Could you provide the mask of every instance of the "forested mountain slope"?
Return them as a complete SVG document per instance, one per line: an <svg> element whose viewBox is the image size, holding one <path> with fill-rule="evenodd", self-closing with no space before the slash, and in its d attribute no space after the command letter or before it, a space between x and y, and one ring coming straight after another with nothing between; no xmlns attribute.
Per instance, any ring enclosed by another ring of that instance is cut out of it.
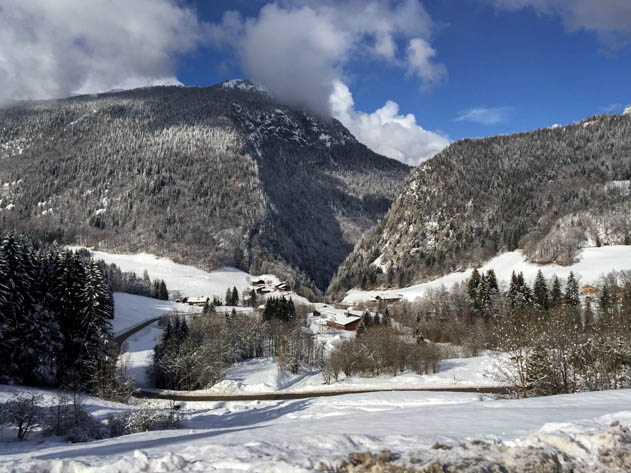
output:
<svg viewBox="0 0 631 473"><path fill-rule="evenodd" d="M531 262L570 264L579 247L631 243L631 114L596 116L576 124L505 136L458 141L413 171L386 217L362 238L354 251L341 266L329 289L333 293L341 293L350 288L399 287L428 280L440 275L479 264L502 252L521 248Z"/></svg>
<svg viewBox="0 0 631 473"><path fill-rule="evenodd" d="M247 81L231 81L209 88L159 87L53 101L18 104L0 111L0 227L30 231L48 240L89 245L120 252L148 251L209 270L230 264L254 273L272 272L324 288L359 236L385 214L411 168L374 153L356 141L339 122L310 115L275 103L269 95Z"/></svg>

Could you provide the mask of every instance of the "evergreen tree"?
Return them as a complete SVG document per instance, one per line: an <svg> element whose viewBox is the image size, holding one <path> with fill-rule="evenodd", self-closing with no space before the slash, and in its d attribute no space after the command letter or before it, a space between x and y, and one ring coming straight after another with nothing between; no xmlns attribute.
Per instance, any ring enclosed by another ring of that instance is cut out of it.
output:
<svg viewBox="0 0 631 473"><path fill-rule="evenodd" d="M373 317L372 317L370 312L366 311L364 314L363 319L364 324L367 329L374 325Z"/></svg>
<svg viewBox="0 0 631 473"><path fill-rule="evenodd" d="M493 269L489 269L486 274L486 280L488 288L488 290L491 295L499 293L499 287L496 275Z"/></svg>
<svg viewBox="0 0 631 473"><path fill-rule="evenodd" d="M559 278L555 275L553 279L553 283L551 292L550 297L550 303L551 307L556 307L560 306L563 300L563 297L561 289L561 284Z"/></svg>
<svg viewBox="0 0 631 473"><path fill-rule="evenodd" d="M550 308L550 303L548 289L546 282L541 270L539 270L536 276L533 288L533 300L536 307L541 310L546 310Z"/></svg>
<svg viewBox="0 0 631 473"><path fill-rule="evenodd" d="M471 276L468 281L467 286L467 292L470 298L474 301L478 300L478 289L480 285L481 279L480 273L479 273L477 268L474 268Z"/></svg>
<svg viewBox="0 0 631 473"><path fill-rule="evenodd" d="M234 305L233 302L233 298L232 300L233 295L232 291L229 287L226 292L225 299L225 304L226 306L230 306Z"/></svg>
<svg viewBox="0 0 631 473"><path fill-rule="evenodd" d="M573 272L570 272L566 285L565 293L564 298L564 303L568 306L573 307L577 307L580 303L578 283L574 276Z"/></svg>
<svg viewBox="0 0 631 473"><path fill-rule="evenodd" d="M526 283L522 272L516 275L514 270L511 277L511 281L509 289L508 298L510 305L512 309L519 309L524 307L532 302L532 295L530 289Z"/></svg>
<svg viewBox="0 0 631 473"><path fill-rule="evenodd" d="M158 295L157 299L162 300L168 301L169 299L168 289L164 280L159 281L158 291Z"/></svg>
<svg viewBox="0 0 631 473"><path fill-rule="evenodd" d="M239 296L238 291L236 287L233 287L231 299L232 304L231 305L235 306L239 305Z"/></svg>

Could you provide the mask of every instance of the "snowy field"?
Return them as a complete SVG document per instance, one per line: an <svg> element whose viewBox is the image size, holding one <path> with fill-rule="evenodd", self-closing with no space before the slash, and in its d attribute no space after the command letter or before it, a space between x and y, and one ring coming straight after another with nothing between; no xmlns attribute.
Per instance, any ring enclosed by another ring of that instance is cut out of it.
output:
<svg viewBox="0 0 631 473"><path fill-rule="evenodd" d="M589 467L592 454L614 442L606 433L614 420L626 425L631 424L631 389L518 400L493 400L489 397L466 393L388 392L286 401L224 402L182 402L186 425L182 429L150 432L81 444L62 443L35 435L28 442L0 442L0 472L18 472L93 473L197 471L301 472L335 467L352 452L390 449L402 464L425 455L443 455L430 448L437 442L450 446L473 440L500 442L512 446L558 449L584 463L585 471L598 471ZM130 407L108 403L98 406L98 401L90 400L90 410L102 413ZM488 448L474 447L484 456L490 453ZM603 434L586 437L591 431Z"/></svg>
<svg viewBox="0 0 631 473"><path fill-rule="evenodd" d="M585 248L579 252L579 262L571 266L547 265L539 265L527 262L523 254L519 251L508 252L500 255L487 262L480 270L486 271L493 268L499 282L509 282L513 271L518 272L523 272L527 282L532 283L539 269L547 279L556 275L562 279L568 277L571 271L578 277L581 284L594 284L600 277L613 270L619 271L631 269L631 246L618 245L595 248ZM393 295L399 295L408 300L413 300L422 296L428 289L437 289L443 286L448 288L457 283L467 280L471 275L472 269L462 272L455 272L429 282L400 289L369 291L353 290L349 291L344 299L344 303L352 304L373 299L378 295L386 294Z"/></svg>
<svg viewBox="0 0 631 473"><path fill-rule="evenodd" d="M169 301L163 301L151 298L123 293L114 293L115 311L115 317L113 323L113 330L116 335L124 332L149 320L173 311L188 313L196 313L201 311L201 308Z"/></svg>
<svg viewBox="0 0 631 473"><path fill-rule="evenodd" d="M212 298L216 296L223 300L227 290L236 287L240 296L242 291L249 288L251 280L262 278L278 283L280 279L273 275L266 275L254 276L235 268L227 267L210 272L204 271L193 266L176 263L168 258L163 258L147 253L141 253L133 255L110 253L90 250L90 254L94 260L103 260L109 264L115 263L124 272L135 272L140 278L147 271L151 279L164 280L170 293L177 291L183 297L191 298L195 297ZM309 304L307 299L292 292L274 291L264 295L267 297L291 297L295 302ZM66 248L76 250L82 248L70 246Z"/></svg>
<svg viewBox="0 0 631 473"><path fill-rule="evenodd" d="M273 392L299 392L344 391L376 389L441 388L464 387L487 387L502 386L502 382L496 377L497 371L496 359L487 354L477 357L442 360L440 373L420 375L407 371L396 376L384 375L373 377L363 377L355 376L347 378L341 373L339 381L324 384L321 372L302 369L296 374L279 372L277 363L271 358L255 359L234 364L228 371L223 381L215 385L209 392L215 394L243 394Z"/></svg>
<svg viewBox="0 0 631 473"><path fill-rule="evenodd" d="M228 288L236 287L240 292L248 287L250 279L249 274L234 268L224 268L211 272L207 272L189 265L178 264L167 258L162 258L146 253L141 253L133 255L117 254L90 250L93 259L102 260L109 264L115 263L124 272L134 272L141 277L146 269L152 280L157 279L165 281L169 291L178 290L183 297L209 297L218 296L222 299Z"/></svg>

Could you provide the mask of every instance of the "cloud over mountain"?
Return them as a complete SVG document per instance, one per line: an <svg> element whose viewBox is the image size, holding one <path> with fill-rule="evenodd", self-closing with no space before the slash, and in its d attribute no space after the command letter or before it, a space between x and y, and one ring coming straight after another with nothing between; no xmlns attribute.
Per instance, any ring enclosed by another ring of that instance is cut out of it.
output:
<svg viewBox="0 0 631 473"><path fill-rule="evenodd" d="M351 92L345 84L338 81L335 85L334 92L331 96L332 113L339 120L352 132L359 141L365 144L374 151L413 166L417 165L444 149L449 143L449 139L445 136L426 130L416 123L416 117L412 114L402 115L399 111L399 105L393 101L389 101L382 107L372 113L367 113L356 110Z"/></svg>
<svg viewBox="0 0 631 473"><path fill-rule="evenodd" d="M419 81L419 87L427 88L436 84L445 77L446 67L436 61L436 52L429 43L434 24L419 0L391 1L371 1L349 0L343 2L295 0L265 5L257 17L243 18L236 12L226 12L221 23L210 26L210 36L218 47L232 48L239 59L245 72L254 80L267 86L275 96L291 104L305 107L321 113L329 113L329 100L336 80L344 80L349 66L359 62L381 61L391 67L400 68Z"/></svg>

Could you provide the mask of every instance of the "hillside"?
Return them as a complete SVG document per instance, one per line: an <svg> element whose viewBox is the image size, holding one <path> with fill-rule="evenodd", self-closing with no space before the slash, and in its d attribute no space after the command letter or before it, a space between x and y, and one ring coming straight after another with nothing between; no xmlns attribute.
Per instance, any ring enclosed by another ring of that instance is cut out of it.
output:
<svg viewBox="0 0 631 473"><path fill-rule="evenodd" d="M336 269L352 249L359 236L385 214L411 168L376 154L357 142L339 122L310 115L275 103L267 93L247 81L231 81L208 88L158 87L52 101L24 103L0 110L0 226L28 231L60 243L86 245L116 252L149 252L208 270L231 265L254 274L275 273L303 284L325 289Z"/></svg>
<svg viewBox="0 0 631 473"><path fill-rule="evenodd" d="M566 127L556 127L511 135L458 141L413 171L386 217L362 238L361 242L341 266L328 291L339 295L351 288L401 287L430 280L439 276L478 265L503 252L523 249L528 261L541 264L554 263L564 265L572 264L582 246L631 245L631 114L598 116Z"/></svg>

